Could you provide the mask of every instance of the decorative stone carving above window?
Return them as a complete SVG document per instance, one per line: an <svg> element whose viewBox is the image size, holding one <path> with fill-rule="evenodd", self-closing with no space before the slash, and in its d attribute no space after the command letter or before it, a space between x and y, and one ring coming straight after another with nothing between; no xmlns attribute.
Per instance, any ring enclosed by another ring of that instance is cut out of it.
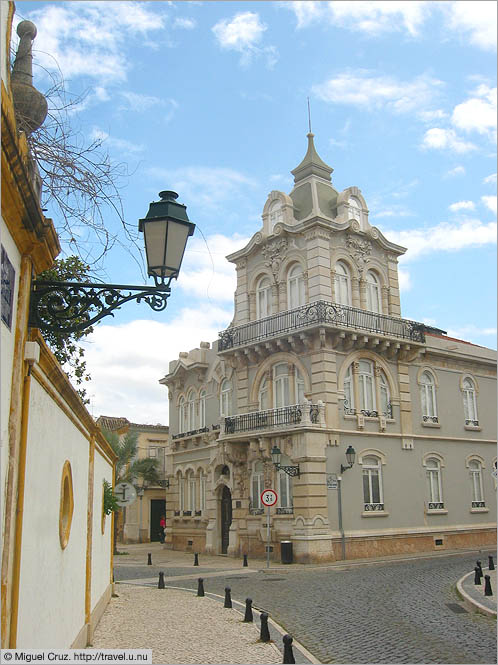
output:
<svg viewBox="0 0 498 665"><path fill-rule="evenodd" d="M347 235L346 242L347 246L351 252L351 254L355 261L361 274L370 259L370 255L372 250L372 246L370 241L355 237L349 234Z"/></svg>
<svg viewBox="0 0 498 665"><path fill-rule="evenodd" d="M278 273L282 261L288 248L288 241L284 238L274 240L266 244L266 246L262 248L261 252L265 260L265 265L270 268L275 278Z"/></svg>

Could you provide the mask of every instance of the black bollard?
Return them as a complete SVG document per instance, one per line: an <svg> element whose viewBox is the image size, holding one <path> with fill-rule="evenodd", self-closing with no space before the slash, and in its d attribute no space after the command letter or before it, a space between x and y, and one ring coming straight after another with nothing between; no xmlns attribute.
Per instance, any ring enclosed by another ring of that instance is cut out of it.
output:
<svg viewBox="0 0 498 665"><path fill-rule="evenodd" d="M247 567L248 565L247 554L243 554L243 567Z"/></svg>
<svg viewBox="0 0 498 665"><path fill-rule="evenodd" d="M476 585L480 585L481 583L481 576L480 571L478 566L477 565L474 569L475 573L474 580L474 584Z"/></svg>
<svg viewBox="0 0 498 665"><path fill-rule="evenodd" d="M148 553L148 558L147 565L152 565L152 554L150 553Z"/></svg>
<svg viewBox="0 0 498 665"><path fill-rule="evenodd" d="M198 555L197 553L194 553L194 564L192 565L196 566L199 566Z"/></svg>
<svg viewBox="0 0 498 665"><path fill-rule="evenodd" d="M483 574L482 568L481 564L481 561L479 560L476 561L476 565L479 569L480 575L482 578Z"/></svg>
<svg viewBox="0 0 498 665"><path fill-rule="evenodd" d="M492 596L493 594L491 586L490 577L490 575L485 575L484 577L485 581L484 594L486 596Z"/></svg>
<svg viewBox="0 0 498 665"><path fill-rule="evenodd" d="M225 595L224 608L232 608L231 593L231 588L229 587L225 587Z"/></svg>
<svg viewBox="0 0 498 665"><path fill-rule="evenodd" d="M244 622L253 622L252 603L252 599L247 597L246 601L246 605L245 614L243 621Z"/></svg>
<svg viewBox="0 0 498 665"><path fill-rule="evenodd" d="M495 567L493 557L494 556L490 555L488 557L489 564L488 566L489 570L495 570Z"/></svg>
<svg viewBox="0 0 498 665"><path fill-rule="evenodd" d="M203 582L203 578L198 578L198 587L197 596L199 597L203 597L205 596Z"/></svg>
<svg viewBox="0 0 498 665"><path fill-rule="evenodd" d="M284 649L283 664L295 664L295 659L293 653L292 645L293 639L290 635L286 634L283 638L284 645Z"/></svg>
<svg viewBox="0 0 498 665"><path fill-rule="evenodd" d="M112 576L112 580L113 584L115 581L114 570L113 568Z"/></svg>
<svg viewBox="0 0 498 665"><path fill-rule="evenodd" d="M164 574L165 573L161 571L159 574L158 588L160 589L164 589L165 587Z"/></svg>
<svg viewBox="0 0 498 665"><path fill-rule="evenodd" d="M268 615L266 612L262 612L260 616L261 623L260 638L261 642L270 642L270 635L268 625Z"/></svg>

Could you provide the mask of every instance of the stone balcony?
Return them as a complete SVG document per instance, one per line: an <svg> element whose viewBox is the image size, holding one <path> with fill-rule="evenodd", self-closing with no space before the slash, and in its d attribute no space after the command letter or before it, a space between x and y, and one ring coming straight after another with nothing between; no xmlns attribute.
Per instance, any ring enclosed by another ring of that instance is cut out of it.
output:
<svg viewBox="0 0 498 665"><path fill-rule="evenodd" d="M299 353L304 351L312 346L315 334L319 332L322 342L326 336L332 349L340 345L345 350L356 348L370 348L376 351L384 352L391 357L398 355L408 358L416 357L424 348L426 327L423 323L320 300L261 319L229 328L219 333L218 353L224 356L234 356L236 360L244 362L256 362L267 356L280 350L292 350Z"/></svg>
<svg viewBox="0 0 498 665"><path fill-rule="evenodd" d="M316 404L307 403L286 406L268 410L258 411L228 416L223 419L222 439L244 438L249 435L256 436L288 432L305 427L318 428L325 427L324 412L324 403L320 401Z"/></svg>

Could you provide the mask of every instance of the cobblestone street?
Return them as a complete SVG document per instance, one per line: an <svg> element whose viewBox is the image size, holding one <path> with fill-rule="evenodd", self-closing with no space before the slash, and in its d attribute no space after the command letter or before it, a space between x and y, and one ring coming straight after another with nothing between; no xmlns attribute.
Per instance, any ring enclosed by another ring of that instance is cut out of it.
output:
<svg viewBox="0 0 498 665"><path fill-rule="evenodd" d="M455 590L456 580L474 568L476 554L466 554L370 564L346 564L342 567L264 571L243 574L227 571L226 575L210 577L206 570L196 569L206 575L204 583L206 591L223 595L225 586L231 586L233 598L243 602L249 595L255 607L265 610L295 638L324 663L496 663L496 621L489 617L452 609L448 604L461 604ZM151 577L154 573L145 567L127 567L116 565L116 580ZM196 578L167 581L167 585L189 588L196 588ZM197 571L191 568L182 570L191 574Z"/></svg>

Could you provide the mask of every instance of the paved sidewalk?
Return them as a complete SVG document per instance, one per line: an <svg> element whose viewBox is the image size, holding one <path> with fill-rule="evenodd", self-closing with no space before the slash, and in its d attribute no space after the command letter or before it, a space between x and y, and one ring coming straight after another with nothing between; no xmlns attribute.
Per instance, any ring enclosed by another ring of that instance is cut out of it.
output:
<svg viewBox="0 0 498 665"><path fill-rule="evenodd" d="M497 583L497 573L496 569L490 571L487 567L483 567L483 573L490 576L490 582L493 596L484 596L485 582L484 575L481 579L481 584L477 585L474 583L475 575L474 571L470 572L457 581L457 591L469 609L496 617L497 615L497 596L498 592Z"/></svg>

